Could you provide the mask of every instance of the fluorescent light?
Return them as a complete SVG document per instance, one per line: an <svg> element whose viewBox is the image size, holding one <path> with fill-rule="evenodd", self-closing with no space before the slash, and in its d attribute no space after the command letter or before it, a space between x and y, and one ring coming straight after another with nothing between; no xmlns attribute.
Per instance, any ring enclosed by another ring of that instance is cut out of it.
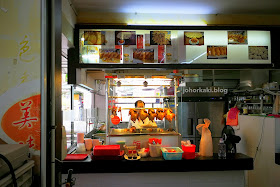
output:
<svg viewBox="0 0 280 187"><path fill-rule="evenodd" d="M207 24L201 24L203 23L199 24L159 24L149 23L145 24L141 23L127 23L127 25L136 26L207 26Z"/></svg>

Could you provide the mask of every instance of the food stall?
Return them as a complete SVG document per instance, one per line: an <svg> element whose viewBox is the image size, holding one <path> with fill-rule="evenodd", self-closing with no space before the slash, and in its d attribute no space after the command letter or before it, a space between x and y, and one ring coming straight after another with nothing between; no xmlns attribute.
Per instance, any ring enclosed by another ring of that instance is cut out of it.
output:
<svg viewBox="0 0 280 187"><path fill-rule="evenodd" d="M155 138L163 140L160 144L171 147L178 147L180 144L181 136L178 132L177 105L177 99L178 77L169 76L170 78L166 76L145 75L146 77L139 75L140 76L130 75L117 75L105 76L112 78L107 78L106 85L106 99L107 113L106 122L107 126L106 131L106 144L117 144L121 141L127 145L135 145L138 150L142 148L148 148L148 140L151 138ZM136 108L135 102L140 101L145 103L144 108ZM136 128L133 124L138 123Z"/></svg>

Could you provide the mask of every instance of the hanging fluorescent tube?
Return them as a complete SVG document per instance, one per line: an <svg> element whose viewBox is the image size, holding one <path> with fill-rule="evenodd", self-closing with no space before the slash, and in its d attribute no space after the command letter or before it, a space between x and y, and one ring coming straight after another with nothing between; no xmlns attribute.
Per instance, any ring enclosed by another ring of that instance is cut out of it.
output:
<svg viewBox="0 0 280 187"><path fill-rule="evenodd" d="M207 24L158 24L150 23L146 24L140 23L127 23L128 26L207 26Z"/></svg>

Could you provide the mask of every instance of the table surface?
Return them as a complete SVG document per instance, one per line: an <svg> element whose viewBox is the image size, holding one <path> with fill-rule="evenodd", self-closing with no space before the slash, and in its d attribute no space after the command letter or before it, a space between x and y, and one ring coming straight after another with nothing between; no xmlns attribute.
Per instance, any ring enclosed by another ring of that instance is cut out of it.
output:
<svg viewBox="0 0 280 187"><path fill-rule="evenodd" d="M73 173L120 173L143 172L177 172L200 171L215 171L238 170L253 170L253 158L252 158L241 153L232 154L228 154L226 159L219 159L217 154L214 153L213 157L208 157L198 156L194 159L186 160L185 159L179 160L165 160L161 157L155 158L150 157L142 158L139 160L130 161L125 159L119 160L92 160L90 155L83 161L64 161L59 164L63 173L67 173L68 169L73 169Z"/></svg>

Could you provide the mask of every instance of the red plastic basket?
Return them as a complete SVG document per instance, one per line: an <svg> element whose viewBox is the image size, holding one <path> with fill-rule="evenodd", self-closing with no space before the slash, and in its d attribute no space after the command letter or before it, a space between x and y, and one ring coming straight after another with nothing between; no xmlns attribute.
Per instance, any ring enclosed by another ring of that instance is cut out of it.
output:
<svg viewBox="0 0 280 187"><path fill-rule="evenodd" d="M189 145L191 146L186 146L182 145L182 149L184 152L182 156L184 159L195 159L195 152L196 146L193 144Z"/></svg>
<svg viewBox="0 0 280 187"><path fill-rule="evenodd" d="M119 156L120 154L120 145L98 145L94 147L93 152L94 156Z"/></svg>

